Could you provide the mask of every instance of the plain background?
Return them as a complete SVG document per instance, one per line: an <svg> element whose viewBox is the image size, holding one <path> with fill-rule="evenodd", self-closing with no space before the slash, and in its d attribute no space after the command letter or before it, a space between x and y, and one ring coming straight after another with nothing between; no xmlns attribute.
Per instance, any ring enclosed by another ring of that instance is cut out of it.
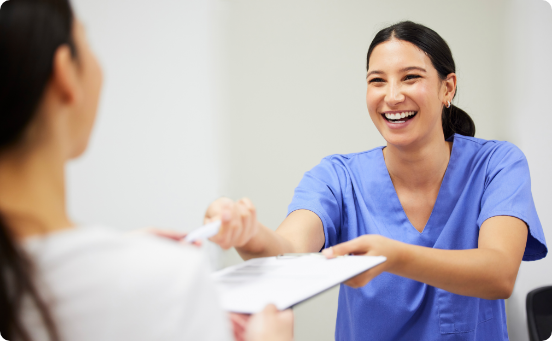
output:
<svg viewBox="0 0 552 341"><path fill-rule="evenodd" d="M365 53L377 30L406 18L430 26L446 39L454 53L459 81L456 104L472 115L477 127L476 137L512 141L526 153L532 174L534 199L548 240L552 239L551 158L548 148L552 144L550 99L552 68L549 61L552 51L552 8L542 0L399 1L261 0L74 0L75 9L86 26L91 43L103 66L105 79L97 124L87 153L68 167L68 188L70 212L80 222L105 224L123 230L152 226L189 230L200 225L207 204L222 194L236 199L248 195L256 205L262 222L274 229L285 217L294 189L305 172L317 164L325 155L367 150L385 143L370 121L365 104ZM338 288L296 307L296 340L333 340ZM508 302L510 340L526 340L524 303L527 291L552 282L551 260L522 264L513 296ZM240 261L233 251L221 253L212 246L209 250L214 268Z"/></svg>

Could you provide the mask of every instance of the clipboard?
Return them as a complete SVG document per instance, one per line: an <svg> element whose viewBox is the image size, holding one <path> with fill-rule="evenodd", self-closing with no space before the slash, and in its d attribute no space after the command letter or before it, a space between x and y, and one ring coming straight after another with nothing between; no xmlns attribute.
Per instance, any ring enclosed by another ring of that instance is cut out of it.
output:
<svg viewBox="0 0 552 341"><path fill-rule="evenodd" d="M268 304L274 304L278 309L283 310L294 306L331 288L367 270L384 262L386 258L382 256L348 256L329 259L319 253L314 255L307 255L299 257L295 255L281 255L277 257L258 258L215 272L212 276L220 298L223 309L230 312L251 314L261 311Z"/></svg>

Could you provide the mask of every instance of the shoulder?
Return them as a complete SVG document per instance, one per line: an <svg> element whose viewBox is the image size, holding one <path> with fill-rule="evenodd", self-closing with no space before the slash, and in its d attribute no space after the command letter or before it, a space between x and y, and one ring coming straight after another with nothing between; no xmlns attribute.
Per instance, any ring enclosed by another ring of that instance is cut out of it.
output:
<svg viewBox="0 0 552 341"><path fill-rule="evenodd" d="M384 147L380 146L369 150L360 152L344 154L333 154L326 157L322 159L322 162L337 163L349 163L362 161L364 162L369 161L376 158L380 155L383 148Z"/></svg>
<svg viewBox="0 0 552 341"><path fill-rule="evenodd" d="M127 262L129 258L134 259L148 258L149 259L176 258L199 259L200 253L193 247L183 245L151 235L132 235L114 231L102 226L86 226L47 235L43 237L30 239L26 243L26 249L32 254L36 255L44 266L55 262L68 263L75 261L93 261L99 263L108 260L113 264L113 262L122 263Z"/></svg>
<svg viewBox="0 0 552 341"><path fill-rule="evenodd" d="M49 282L53 282L57 286L61 285L62 291L65 286L78 284L86 286L92 283L100 284L109 282L116 285L111 286L99 285L96 294L109 295L125 286L125 291L116 293L126 295L138 294L142 290L147 290L153 286L160 286L164 283L178 281L182 285L193 280L196 276L206 265L200 252L192 248L151 236L130 236L100 227L87 227L58 233L42 238L29 241L26 248L30 253L42 274ZM63 280L77 275L84 280L79 283Z"/></svg>
<svg viewBox="0 0 552 341"><path fill-rule="evenodd" d="M324 157L319 164L314 167L305 174L306 179L313 178L321 180L325 183L340 183L347 182L349 178L353 178L360 174L365 174L367 170L372 169L375 164L382 158L382 147L378 147L367 151L345 154L334 154Z"/></svg>
<svg viewBox="0 0 552 341"><path fill-rule="evenodd" d="M102 339L106 340L127 339L139 340L156 339L172 340L178 336L195 340L203 331L209 315L213 317L219 329L218 334L225 335L226 331L223 318L214 287L209 278L209 268L202 254L197 249L152 236L130 236L100 228L81 228L29 241L25 246L36 265L43 288L47 288L46 294L56 302L55 312L63 333L72 337L67 339Z"/></svg>
<svg viewBox="0 0 552 341"><path fill-rule="evenodd" d="M491 167L506 163L513 163L526 160L524 153L515 145L507 141L491 140L487 140L455 134L454 137L454 147L458 148L461 156L465 158L472 158L476 161L485 161Z"/></svg>
<svg viewBox="0 0 552 341"><path fill-rule="evenodd" d="M376 163L382 156L382 147L378 147L367 151L345 154L333 154L325 157L321 161L313 170L320 169L332 169L339 172L354 173L357 168L370 168L371 165Z"/></svg>

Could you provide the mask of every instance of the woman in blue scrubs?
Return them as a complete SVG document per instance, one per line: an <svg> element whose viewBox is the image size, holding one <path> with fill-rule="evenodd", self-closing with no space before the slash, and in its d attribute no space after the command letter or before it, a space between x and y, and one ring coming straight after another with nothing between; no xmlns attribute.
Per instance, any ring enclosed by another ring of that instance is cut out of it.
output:
<svg viewBox="0 0 552 341"><path fill-rule="evenodd" d="M372 121L387 142L386 146L359 153L328 156L304 176L296 190L287 217L275 232L257 221L253 204L247 198L236 202L223 197L211 204L206 213L206 220L223 219L221 231L212 240L225 248L235 247L244 259L294 252L323 252L329 257L349 253L387 256L386 262L354 278L341 287L335 340L508 340L504 300L511 295L521 261L537 260L546 256L547 249L542 228L533 203L528 165L524 154L511 143L474 138L475 125L465 112L451 104L456 92L457 79L451 51L444 40L432 29L410 22L402 22L379 31L370 46L367 57L367 105Z"/></svg>

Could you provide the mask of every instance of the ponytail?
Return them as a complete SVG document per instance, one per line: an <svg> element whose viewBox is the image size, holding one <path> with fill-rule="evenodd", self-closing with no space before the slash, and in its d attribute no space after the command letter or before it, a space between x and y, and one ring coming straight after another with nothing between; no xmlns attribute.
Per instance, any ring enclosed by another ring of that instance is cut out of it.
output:
<svg viewBox="0 0 552 341"><path fill-rule="evenodd" d="M27 294L38 310L48 333L50 340L57 341L59 338L53 319L46 305L38 292L33 280L33 265L26 255L18 246L13 237L2 216L0 216L0 308L0 332L3 338L7 340L11 340L32 341L22 322L21 315L21 306L24 298Z"/></svg>
<svg viewBox="0 0 552 341"><path fill-rule="evenodd" d="M466 112L459 108L451 104L449 109L444 105L442 112L442 125L445 139L449 138L454 134L458 134L471 137L475 136L475 125L472 119Z"/></svg>

